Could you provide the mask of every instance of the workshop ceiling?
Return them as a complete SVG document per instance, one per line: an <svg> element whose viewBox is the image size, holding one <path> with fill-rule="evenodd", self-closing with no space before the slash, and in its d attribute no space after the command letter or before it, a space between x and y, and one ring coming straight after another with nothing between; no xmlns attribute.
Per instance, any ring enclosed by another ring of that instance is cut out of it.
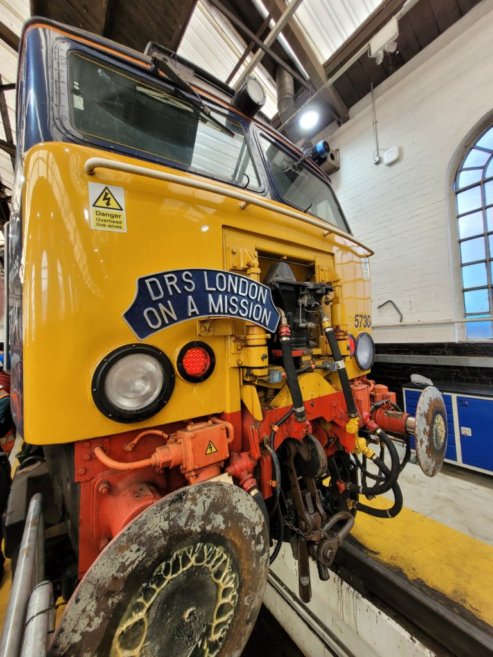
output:
<svg viewBox="0 0 493 657"><path fill-rule="evenodd" d="M156 41L194 62L231 86L237 86L260 48L264 51L261 61L256 64L254 74L262 80L267 91L265 113L275 126L294 129L294 111L284 114L282 121L277 114L276 71L281 67L290 72L294 81L295 109L315 103L322 108L324 124L347 121L349 108L396 71L482 0L313 0L158 0L8 0L0 0L0 65L1 83L10 85L14 82L13 66L22 22L32 15L39 15L103 35L141 51L149 41ZM11 132L14 95L9 87L0 92L0 107L3 127L0 131L0 147L9 158L13 148ZM369 56L371 39L389 25L393 18L399 29L373 56ZM268 46L270 32L279 20L286 17L286 12L291 13L278 37ZM4 167L0 164L0 176L5 180ZM5 118L10 116L10 126L6 126Z"/></svg>

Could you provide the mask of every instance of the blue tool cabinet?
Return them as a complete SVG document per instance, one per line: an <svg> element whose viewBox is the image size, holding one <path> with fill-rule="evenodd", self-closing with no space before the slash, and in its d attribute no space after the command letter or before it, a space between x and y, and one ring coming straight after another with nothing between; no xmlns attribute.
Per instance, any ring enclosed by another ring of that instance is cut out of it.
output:
<svg viewBox="0 0 493 657"><path fill-rule="evenodd" d="M442 389L448 420L448 442L445 457L446 461L484 473L493 474L493 398L485 395L468 394L458 391L448 392ZM403 387L404 407L407 412L414 416L421 390L411 387Z"/></svg>

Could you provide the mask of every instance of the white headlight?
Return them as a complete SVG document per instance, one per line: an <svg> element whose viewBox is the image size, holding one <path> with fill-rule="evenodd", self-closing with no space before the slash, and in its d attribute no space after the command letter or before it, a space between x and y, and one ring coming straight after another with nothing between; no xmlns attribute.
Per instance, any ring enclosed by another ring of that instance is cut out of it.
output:
<svg viewBox="0 0 493 657"><path fill-rule="evenodd" d="M164 353L157 349L148 345L128 345L110 353L99 365L93 378L93 399L100 410L110 418L124 422L135 422L154 415L165 405L171 395L174 385L174 372L170 362Z"/></svg>
<svg viewBox="0 0 493 657"><path fill-rule="evenodd" d="M371 368L373 364L375 355L375 349L372 337L367 333L360 333L356 340L355 356L358 367L362 370L367 370Z"/></svg>
<svg viewBox="0 0 493 657"><path fill-rule="evenodd" d="M140 410L153 403L159 395L164 383L164 372L160 363L152 356L145 354L131 354L122 358L114 364L108 372L104 384L104 391L108 400L119 409L126 410Z"/></svg>

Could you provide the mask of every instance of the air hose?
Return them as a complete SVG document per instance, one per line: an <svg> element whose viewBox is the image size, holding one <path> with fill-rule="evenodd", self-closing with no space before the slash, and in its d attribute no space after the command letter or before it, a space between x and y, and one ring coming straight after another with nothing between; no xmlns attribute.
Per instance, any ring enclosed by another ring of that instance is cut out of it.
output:
<svg viewBox="0 0 493 657"><path fill-rule="evenodd" d="M284 312L280 310L281 314L281 324L279 330L279 335L282 353L283 365L285 371L287 384L291 395L296 421L301 423L306 421L306 414L300 386L291 349L291 331Z"/></svg>
<svg viewBox="0 0 493 657"><path fill-rule="evenodd" d="M284 520L280 506L278 504L276 511L278 522L279 534L276 545L269 559L269 566L273 563L277 557L281 549L284 538Z"/></svg>
<svg viewBox="0 0 493 657"><path fill-rule="evenodd" d="M371 496L379 495L392 489L396 483L400 472L400 463L397 451L392 441L383 430L377 429L377 434L382 442L388 449L391 461L391 465L390 470L386 465L383 460L375 455L370 457L372 462L376 465L381 473L383 473L384 477L372 475L365 469L364 469L356 458L357 464L363 472L366 477L370 477L378 482L372 486L359 485L352 483L347 484L348 490L355 491L360 494Z"/></svg>
<svg viewBox="0 0 493 657"><path fill-rule="evenodd" d="M328 319L322 314L322 327L330 348L333 357L337 367L337 371L347 408L348 414L350 418L358 417L359 414L355 403L345 365L344 359L340 351L338 343L336 339L334 331Z"/></svg>
<svg viewBox="0 0 493 657"><path fill-rule="evenodd" d="M396 457L397 466L394 465L394 458L392 458L393 466L390 471L381 459L377 458L373 459L381 471L385 476L386 482L380 486L384 491L392 490L394 497L394 504L388 509L380 509L369 506L356 501L355 508L369 515L380 518L391 518L396 516L402 510L403 502L403 497L402 492L397 482L397 477L399 473L399 460L395 448L392 444ZM357 487L357 490L367 496L378 494L379 485L372 487ZM387 435L383 433L387 442L391 443Z"/></svg>
<svg viewBox="0 0 493 657"><path fill-rule="evenodd" d="M391 462L390 471L383 461L383 460L375 456L372 460L377 466L381 472L385 475L385 482L371 487L361 487L359 491L365 495L379 495L391 489L397 480L400 470L400 460L396 449L392 441L384 431L380 429L377 429L376 434L380 439L383 444L387 447Z"/></svg>
<svg viewBox="0 0 493 657"><path fill-rule="evenodd" d="M273 484L274 498L274 504L270 511L270 515L273 516L276 510L279 503L281 484L281 470L278 456L274 449L264 440L263 448L268 452L271 457L274 471L274 475L275 487Z"/></svg>
<svg viewBox="0 0 493 657"><path fill-rule="evenodd" d="M358 501L354 504L356 509L374 517L383 518L392 518L398 515L398 513L402 510L403 502L403 498L401 490L397 482L396 481L392 487L392 491L394 496L394 502L392 507L388 509L379 509L365 505Z"/></svg>
<svg viewBox="0 0 493 657"><path fill-rule="evenodd" d="M255 488L249 492L259 507L264 517L267 529L270 536L270 520L269 515L265 501L260 491L256 488Z"/></svg>

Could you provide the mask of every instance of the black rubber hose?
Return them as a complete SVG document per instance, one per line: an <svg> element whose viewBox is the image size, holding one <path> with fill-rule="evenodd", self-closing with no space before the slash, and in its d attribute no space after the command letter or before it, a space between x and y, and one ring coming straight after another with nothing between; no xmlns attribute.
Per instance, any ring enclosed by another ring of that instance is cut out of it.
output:
<svg viewBox="0 0 493 657"><path fill-rule="evenodd" d="M365 477L377 482L385 482L386 480L385 476L382 476L378 474L372 473L368 471L366 463L368 459L364 455L363 460L363 464L361 464L355 454L354 457L354 461L356 465Z"/></svg>
<svg viewBox="0 0 493 657"><path fill-rule="evenodd" d="M277 486L273 487L274 493L274 505L270 512L270 516L272 516L276 510L279 503L280 496L281 482L281 470L279 460L277 455L275 451L271 446L264 442L263 448L264 447L271 457L273 465L274 471L274 478Z"/></svg>
<svg viewBox="0 0 493 657"><path fill-rule="evenodd" d="M389 471L383 460L375 458L373 460L378 466L381 472L385 475L386 479L385 483L374 486L369 494L376 495L386 492L391 489L393 485L397 480L400 470L400 461L398 453L393 442L383 430L378 429L377 434L383 444L387 447L391 462ZM361 491L365 494L365 491Z"/></svg>
<svg viewBox="0 0 493 657"><path fill-rule="evenodd" d="M400 460L396 449L393 443L386 433L379 429L377 434L382 442L388 449L391 460L391 465L390 470L381 459L376 456L370 460L377 466L379 470L385 477L385 481L371 486L351 486L359 492L367 496L375 496L386 492L392 489L397 480L400 470Z"/></svg>
<svg viewBox="0 0 493 657"><path fill-rule="evenodd" d="M363 504L358 501L355 506L356 509L374 517L383 518L392 518L398 515L398 513L402 510L403 504L403 497L402 492L397 482L396 481L392 487L392 491L394 496L394 505L389 509L380 509L371 507Z"/></svg>
<svg viewBox="0 0 493 657"><path fill-rule="evenodd" d="M269 515L265 501L262 495L258 489L254 488L250 493L262 512L270 537L270 520Z"/></svg>
<svg viewBox="0 0 493 657"><path fill-rule="evenodd" d="M284 538L284 521L281 509L279 505L277 507L277 511L279 530L279 534L276 545L272 553L269 558L269 566L273 563L277 557L281 549Z"/></svg>
<svg viewBox="0 0 493 657"><path fill-rule="evenodd" d="M333 357L336 362L338 367L337 371L345 400L349 417L353 418L359 415L353 396L344 360L340 351L338 343L336 339L334 331L332 327L328 326L323 329Z"/></svg>
<svg viewBox="0 0 493 657"><path fill-rule="evenodd" d="M287 413L276 423L273 424L269 438L269 445L273 447L274 445L276 431L276 427L278 428L294 413L294 409L292 406Z"/></svg>
<svg viewBox="0 0 493 657"><path fill-rule="evenodd" d="M306 421L306 414L300 386L291 350L291 341L289 336L282 334L280 339L284 369L286 374L286 380L291 396L296 420L301 423Z"/></svg>
<svg viewBox="0 0 493 657"><path fill-rule="evenodd" d="M406 438L406 451L403 460L400 464L399 468L399 472L401 472L410 460L411 452L411 450L410 439L408 435Z"/></svg>

